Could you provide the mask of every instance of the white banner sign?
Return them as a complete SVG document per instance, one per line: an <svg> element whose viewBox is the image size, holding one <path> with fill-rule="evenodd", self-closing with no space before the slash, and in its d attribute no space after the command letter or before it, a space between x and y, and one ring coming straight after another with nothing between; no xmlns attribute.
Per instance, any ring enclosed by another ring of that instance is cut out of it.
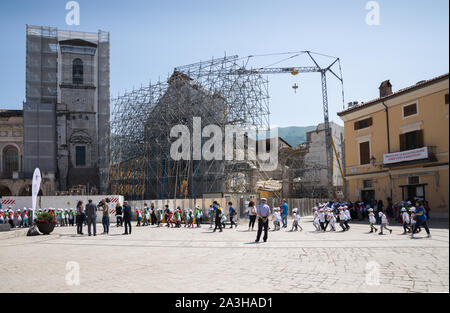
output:
<svg viewBox="0 0 450 313"><path fill-rule="evenodd" d="M35 218L36 217L35 212L36 208L37 198L40 188L41 180L41 173L39 169L37 167L33 175L32 186L32 202L33 218Z"/></svg>
<svg viewBox="0 0 450 313"><path fill-rule="evenodd" d="M409 161L425 159L428 158L428 147L423 147L423 148L405 151L396 153L386 154L383 156L384 162L384 164L391 164Z"/></svg>

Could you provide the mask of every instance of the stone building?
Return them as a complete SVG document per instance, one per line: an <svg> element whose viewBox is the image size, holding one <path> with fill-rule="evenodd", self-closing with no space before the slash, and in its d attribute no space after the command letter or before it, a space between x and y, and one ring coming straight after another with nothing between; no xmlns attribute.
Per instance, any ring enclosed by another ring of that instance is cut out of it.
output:
<svg viewBox="0 0 450 313"><path fill-rule="evenodd" d="M346 165L345 172L348 183L348 196L351 201L367 201L382 200L386 203L389 198L394 204L404 201L424 200L429 202L432 216L448 218L449 207L449 73L427 80L394 92L390 81L384 81L379 88L379 98L363 103L354 103L347 109L338 114L345 123L345 145Z"/></svg>
<svg viewBox="0 0 450 313"><path fill-rule="evenodd" d="M317 188L318 185L325 190L327 188L328 180L327 159L325 131L325 124L323 123L318 125L316 130L307 133L307 141L304 145L306 149L306 153L304 156L306 168L316 169L317 173L312 173L309 178L304 179L304 183L303 187L307 189ZM335 194L342 194L343 190L343 178L340 170L339 165L343 166L344 159L342 154L344 143L344 132L342 127L334 122L330 122L332 138L336 151L333 151L332 157L333 171L333 185Z"/></svg>
<svg viewBox="0 0 450 313"><path fill-rule="evenodd" d="M85 185L90 192L97 191L107 194L109 187L109 130L110 106L109 33L101 31L97 33L71 32L49 27L27 26L27 53L26 100L23 113L24 122L23 143L23 170L26 177L31 176L35 168L39 167L45 177L55 178L55 190L66 191L74 186Z"/></svg>
<svg viewBox="0 0 450 313"><path fill-rule="evenodd" d="M0 193L0 197L5 196L26 196L31 195L31 179L27 179L24 175L23 170L23 110L0 110ZM51 180L44 179L42 183L42 190L47 193L52 193L53 184Z"/></svg>

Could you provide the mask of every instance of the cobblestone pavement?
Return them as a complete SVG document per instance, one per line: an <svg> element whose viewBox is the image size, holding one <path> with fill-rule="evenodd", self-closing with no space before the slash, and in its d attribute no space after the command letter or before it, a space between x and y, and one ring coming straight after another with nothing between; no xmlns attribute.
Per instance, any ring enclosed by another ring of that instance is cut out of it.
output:
<svg viewBox="0 0 450 313"><path fill-rule="evenodd" d="M368 233L369 227L365 224L354 224L348 233L314 233L310 218L302 220L304 231L295 233L283 230L279 232L270 232L268 243L254 244L256 232L248 232L243 220L240 228L212 233L207 224L198 229L174 229L147 227L134 227L132 236L122 236L123 229L112 225L110 236L82 237L75 235L75 228L58 228L49 236L11 238L2 240L0 235L0 265L2 269L0 292L219 292L428 292L449 292L449 229L432 229L433 239L426 239L424 234L420 234L413 240L401 234L401 227L393 226L394 234L381 236ZM73 286L67 285L67 262L78 262L80 269L80 284Z"/></svg>

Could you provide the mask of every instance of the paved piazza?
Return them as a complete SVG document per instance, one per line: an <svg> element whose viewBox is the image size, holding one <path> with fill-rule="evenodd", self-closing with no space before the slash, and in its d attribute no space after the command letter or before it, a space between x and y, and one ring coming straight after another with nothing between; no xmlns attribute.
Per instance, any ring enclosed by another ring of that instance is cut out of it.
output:
<svg viewBox="0 0 450 313"><path fill-rule="evenodd" d="M401 226L393 226L394 234L381 236L367 233L369 228L366 224L353 224L349 233L315 233L310 218L302 220L304 231L300 233L292 233L288 231L270 232L268 243L253 244L257 232L249 232L243 224L235 230L228 229L222 233L212 233L208 224L199 229L174 229L133 226L133 235L122 237L123 229L112 226L110 236L77 237L75 228L58 228L49 236L7 238L5 234L0 234L0 265L2 269L0 292L214 292L445 292L449 292L449 228L432 228L433 239L425 239L425 234L420 234L413 240L401 235ZM80 270L80 285L69 286L66 281L67 262L78 262ZM97 229L102 231L102 226L98 224Z"/></svg>

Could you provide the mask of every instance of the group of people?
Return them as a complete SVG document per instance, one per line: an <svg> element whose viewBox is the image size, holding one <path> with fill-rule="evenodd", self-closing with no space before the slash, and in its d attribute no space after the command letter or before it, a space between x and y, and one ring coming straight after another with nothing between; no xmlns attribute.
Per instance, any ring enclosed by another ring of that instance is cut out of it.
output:
<svg viewBox="0 0 450 313"><path fill-rule="evenodd" d="M337 223L343 233L350 230L349 222L355 219L360 219L361 213L369 221L370 233L376 233L383 235L385 230L392 234L392 229L389 228L389 219L397 220L397 217L390 214L376 201L377 207L373 208L368 204L361 202L357 203L330 201L323 203L318 203L313 209L313 226L317 232L327 232L328 226L330 232L335 232ZM88 236L97 234L96 230L97 212L101 212L102 216L103 234L109 234L110 224L110 210L108 199L102 199L97 205L91 200L85 205L80 200L75 209L39 209L38 213L49 212L55 216L56 225L60 227L73 226L76 222L77 234L83 235L83 226L88 226ZM181 228L183 224L185 228L201 227L203 220L203 210L197 205L192 209L182 209L178 206L175 210L166 205L164 209L155 207L152 203L149 207L146 202L143 209L135 208L137 227L153 225L157 227ZM250 201L246 212L249 219L248 231L254 230L256 221L258 221L258 230L256 242L259 242L264 230L264 242L268 239L269 222L270 216L273 223L274 232L288 227L289 207L286 200L283 200L281 205L272 209L267 204L267 199L263 198L257 207L254 202ZM411 234L412 238L424 228L429 238L431 237L427 222L429 218L429 207L422 201L418 200L414 203L405 200L400 203L402 208L398 210L400 215L399 221L403 226L404 234ZM0 224L8 223L13 227L29 227L33 214L31 209L13 211L11 206L6 210L0 209ZM206 212L209 216L210 230L222 232L228 220L224 210L215 200ZM115 209L116 227L125 227L124 235L130 235L132 230L131 221L133 216L132 208L125 200L123 205L117 204ZM293 208L291 215L293 221L291 231L304 231L300 223L301 218L298 208ZM229 221L232 228L238 226L235 219L238 215L233 203L229 201L228 206ZM375 226L380 224L380 230Z"/></svg>
<svg viewBox="0 0 450 313"><path fill-rule="evenodd" d="M76 215L76 211L73 209L61 209L51 208L49 209L43 209L45 210L40 209L38 210L38 214L45 212L49 212L55 216L56 226L57 227L61 227L74 226Z"/></svg>
<svg viewBox="0 0 450 313"><path fill-rule="evenodd" d="M169 208L169 205L165 205L164 209L154 207L156 206L152 203L149 207L147 203L144 203L144 209L135 208L136 219L137 221L136 227L143 227L153 225L157 227L180 228L184 225L185 228L200 228L204 219L203 211L198 204L192 209L183 209L179 206L175 209ZM221 231L226 227L227 217L224 211L216 200L210 206L207 212L210 222L210 228L212 229L215 224L214 232L218 229ZM125 216L124 213L124 207L118 203L115 208L116 224L117 227L122 227ZM231 227L232 228L237 226L235 219L237 212L233 206L232 202L228 202L229 219Z"/></svg>
<svg viewBox="0 0 450 313"><path fill-rule="evenodd" d="M198 205L193 209L183 209L179 206L175 209L170 209L169 205L165 205L164 211L162 208L155 208L154 204L151 204L150 208L145 202L143 210L136 208L135 209L137 220L137 227L144 226L155 225L160 228L165 222L165 226L171 228L181 228L184 223L184 228L194 228L194 225L201 227L203 213ZM119 221L121 216L117 215Z"/></svg>
<svg viewBox="0 0 450 313"><path fill-rule="evenodd" d="M30 219L31 221L33 215L31 209L24 208L22 212L21 208L16 211L13 211L11 206L9 206L6 210L0 209L0 224L9 224L11 228L26 228L30 226Z"/></svg>
<svg viewBox="0 0 450 313"><path fill-rule="evenodd" d="M77 234L83 235L83 225L87 224L88 230L88 235L91 236L91 235L96 236L97 234L96 228L97 218L97 212L101 212L102 218L103 234L109 234L110 228L110 210L107 199L102 199L96 206L93 202L90 198L85 206L82 201L78 201L76 212L76 216ZM120 207L120 219L121 220L117 219L117 225L125 226L125 233L122 235L131 235L132 228L131 224L132 214L132 210L130 206L127 201L124 201L124 205ZM117 207L116 210L117 213Z"/></svg>
<svg viewBox="0 0 450 313"><path fill-rule="evenodd" d="M346 202L350 212L351 218L354 220L358 220L362 221L367 219L370 213L369 208L374 213L377 224L381 224L381 217L379 216L379 212L383 212L386 216L389 219L397 221L398 223L402 223L402 209L412 207L415 205L415 201L408 201L392 202L392 198L387 198L387 203L386 207L382 200L375 200L363 202L363 201L354 203L350 202ZM428 220L430 219L431 213L431 209L428 202L424 200L419 200L426 213Z"/></svg>
<svg viewBox="0 0 450 313"><path fill-rule="evenodd" d="M353 204L349 202L342 203L335 201L330 201L323 203L318 203L313 209L313 226L317 232L326 232L329 226L329 231L333 232L337 231L336 226L338 224L343 232L349 231L350 227L349 223L355 218L355 205L367 215L370 229L369 233L377 233L384 236L384 231L388 231L391 235L393 230L389 228L389 220L390 216L380 206L375 209L364 203L359 203ZM259 242L263 229L264 231L264 236L263 240L267 242L269 226L269 216L272 215L273 227L273 231L278 231L282 228L287 228L287 220L289 213L289 208L286 200L278 207L270 208L267 204L267 199L262 198L260 205L256 206L252 200L249 204L247 211L249 218L249 231L254 230L256 218L258 221L258 232L256 242ZM430 239L431 235L427 224L429 209L427 210L423 201L417 200L414 207L412 202L406 201L400 203L404 206L399 210L404 230L403 234L410 233L412 239L423 227ZM291 231L301 231L304 229L300 225L300 216L297 208L292 209L292 226ZM380 224L380 230L375 226ZM396 220L395 216L390 218Z"/></svg>

